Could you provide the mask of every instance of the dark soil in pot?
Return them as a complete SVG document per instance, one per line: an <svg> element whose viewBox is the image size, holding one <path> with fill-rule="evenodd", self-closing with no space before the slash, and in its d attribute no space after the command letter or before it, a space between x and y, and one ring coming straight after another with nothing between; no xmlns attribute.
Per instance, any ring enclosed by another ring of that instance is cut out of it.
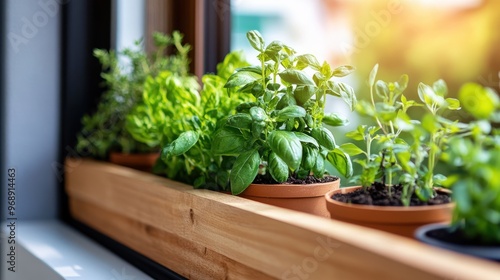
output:
<svg viewBox="0 0 500 280"><path fill-rule="evenodd" d="M290 176L286 182L281 183L277 183L272 177L259 174L255 179L252 184L313 184L320 183L333 182L337 180L339 180L339 178L334 176L325 176L322 178L317 178L311 175L310 175L303 179Z"/></svg>
<svg viewBox="0 0 500 280"><path fill-rule="evenodd" d="M431 224L419 228L415 233L415 237L419 240L430 245L481 258L483 258L500 262L500 243L485 242L479 238L471 238L465 235L464 231L451 229L447 224Z"/></svg>
<svg viewBox="0 0 500 280"><path fill-rule="evenodd" d="M404 206L401 200L403 192L403 187L399 185L391 187L392 196L390 196L387 187L381 183L376 183L366 190L361 189L345 194L336 194L332 196L333 199L341 202L362 205L391 206ZM451 202L451 196L447 193L438 192L437 196L426 202L421 201L414 195L411 199L410 206L422 206L446 204Z"/></svg>
<svg viewBox="0 0 500 280"><path fill-rule="evenodd" d="M500 243L496 243L486 242L478 238L472 238L466 235L463 231L459 230L452 230L449 228L437 228L439 229L431 230L425 234L430 237L438 240L455 244L459 245L474 246L478 246L489 247L493 246L500 247Z"/></svg>

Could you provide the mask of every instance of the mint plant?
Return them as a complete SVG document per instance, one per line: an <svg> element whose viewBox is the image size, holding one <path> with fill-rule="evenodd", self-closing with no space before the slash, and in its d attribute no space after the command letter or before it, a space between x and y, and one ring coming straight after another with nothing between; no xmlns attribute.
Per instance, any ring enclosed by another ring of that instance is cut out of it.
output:
<svg viewBox="0 0 500 280"><path fill-rule="evenodd" d="M125 128L126 117L137 105L141 101L145 82L148 76L154 77L163 71L168 70L183 78L188 76L189 61L188 56L190 46L182 43L182 35L178 32L174 32L171 36L159 33L153 34L156 51L149 56L143 49L141 40L136 41L134 49L126 49L119 53L111 50L94 49L94 56L98 58L103 68L101 75L104 81L104 85L107 89L100 99L97 109L93 114L84 116L82 120L83 128L77 136L77 144L76 148L79 153L86 154L96 158L105 159L110 151L120 151L125 153L158 151L159 147L144 144L135 140ZM165 55L166 50L172 46L176 52L171 55ZM129 63L123 67L119 62L120 57Z"/></svg>
<svg viewBox="0 0 500 280"><path fill-rule="evenodd" d="M407 87L408 76L403 74L397 82L375 81L379 65L375 65L369 76L368 85L370 89L370 101L361 100L356 108L359 113L372 119L377 124L373 126L361 125L355 130L345 135L355 140L364 142L364 150L352 144L345 144L339 147L352 156L363 154L364 158L355 160L363 169L360 175L356 175L353 179L361 184L365 189L370 188L377 182L387 187L389 196L392 196L392 188L399 183L403 186L402 205L409 205L412 196L416 195L421 201L427 201L435 195L434 187L439 186L446 176L435 173L436 163L452 136L467 132L468 126L445 118L444 113L448 110L460 110L460 104L458 100L453 98L446 98L447 92L447 87L444 81L438 80L431 86L421 83L418 87L418 95L421 101L409 100L403 93ZM422 121L411 119L408 110L412 108L424 108Z"/></svg>
<svg viewBox="0 0 500 280"><path fill-rule="evenodd" d="M496 92L492 89L473 83L467 83L460 89L459 98L465 109L469 113L476 119L471 122L471 130L468 137L458 137L452 140L444 158L448 168L453 169L445 184L453 189L453 198L456 204L452 223L454 230L460 230L469 238L489 244L500 244L500 203L500 181L497 176L500 169L500 129L492 127L492 123L500 123L500 101Z"/></svg>
<svg viewBox="0 0 500 280"><path fill-rule="evenodd" d="M325 160L331 163L343 176L351 176L352 166L349 156L336 145L334 135L323 125L338 126L345 125L348 121L336 114L324 114L326 95L338 96L353 108L357 102L352 87L332 78L346 76L354 70L351 66L342 66L333 69L327 62L320 64L312 54L299 55L290 47L278 41L274 41L267 45L258 31L251 31L246 34L250 44L258 53L259 64L240 68L228 78L225 88L231 91L233 96L244 94L253 94L255 101L241 103L236 109L236 113L228 115L213 135L211 148L214 155L235 158L230 170L229 180L231 192L237 195L244 191L254 180L258 174L269 176L277 183L285 182L290 176L304 178L312 174L319 179L325 175ZM312 77L306 70L313 72Z"/></svg>

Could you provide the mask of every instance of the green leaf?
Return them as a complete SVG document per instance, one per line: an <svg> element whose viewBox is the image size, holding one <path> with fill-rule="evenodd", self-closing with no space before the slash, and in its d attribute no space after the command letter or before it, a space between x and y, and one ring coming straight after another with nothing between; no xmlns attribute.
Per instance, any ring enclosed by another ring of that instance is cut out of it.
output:
<svg viewBox="0 0 500 280"><path fill-rule="evenodd" d="M389 98L389 93L390 93L388 85L386 82L379 80L378 82L377 80L375 87L375 91L378 96L382 98L387 99Z"/></svg>
<svg viewBox="0 0 500 280"><path fill-rule="evenodd" d="M212 142L212 150L215 155L225 155L229 156L233 155L235 156L247 150L247 145L246 140L243 135L238 129L230 127L224 127L221 129L217 130L214 134Z"/></svg>
<svg viewBox="0 0 500 280"><path fill-rule="evenodd" d="M194 131L187 131L180 134L179 137L170 143L162 149L162 157L177 156L183 154L193 147L197 142L200 136Z"/></svg>
<svg viewBox="0 0 500 280"><path fill-rule="evenodd" d="M259 107L255 106L251 108L250 109L250 114L253 120L259 122L264 121L267 119L267 115L264 109L263 109Z"/></svg>
<svg viewBox="0 0 500 280"><path fill-rule="evenodd" d="M500 99L493 89L488 88L476 83L466 83L460 88L458 96L460 101L465 110L471 114L477 119L487 119L494 118L495 114L500 105Z"/></svg>
<svg viewBox="0 0 500 280"><path fill-rule="evenodd" d="M264 50L264 41L260 32L256 30L248 31L246 35L248 40L253 48L258 51L261 52Z"/></svg>
<svg viewBox="0 0 500 280"><path fill-rule="evenodd" d="M349 124L349 120L335 113L327 113L322 120L322 121L324 124L336 127L339 126L344 126L348 124Z"/></svg>
<svg viewBox="0 0 500 280"><path fill-rule="evenodd" d="M347 137L357 141L363 141L364 139L364 134L362 133L358 130L355 130L348 132L344 135Z"/></svg>
<svg viewBox="0 0 500 280"><path fill-rule="evenodd" d="M399 162L399 163L405 171L409 172L413 171L413 166L409 163L411 163L411 155L410 151L407 150L407 151L398 152L396 155Z"/></svg>
<svg viewBox="0 0 500 280"><path fill-rule="evenodd" d="M229 117L228 116L227 125L229 126L241 129L251 129L252 121L253 123L252 117L248 114L242 113L238 113Z"/></svg>
<svg viewBox="0 0 500 280"><path fill-rule="evenodd" d="M360 154L364 154L365 152L354 144L352 143L344 143L346 144L342 144L339 148L340 149L344 152L350 156L355 156Z"/></svg>
<svg viewBox="0 0 500 280"><path fill-rule="evenodd" d="M237 195L242 193L254 180L258 173L260 162L260 157L258 151L254 149L243 153L237 157L230 174L231 191L233 195Z"/></svg>
<svg viewBox="0 0 500 280"><path fill-rule="evenodd" d="M439 124L436 120L434 116L431 114L426 114L422 119L421 124L422 126L427 132L432 133L436 132L439 128L440 125Z"/></svg>
<svg viewBox="0 0 500 280"><path fill-rule="evenodd" d="M345 66L340 66L334 69L332 73L332 76L339 77L343 77L348 75L354 71L355 69L354 67L347 65L343 65Z"/></svg>
<svg viewBox="0 0 500 280"><path fill-rule="evenodd" d="M308 143L312 144L317 147L319 147L318 142L312 137L304 133L300 132L293 132L297 138L298 138L300 142L304 143Z"/></svg>
<svg viewBox="0 0 500 280"><path fill-rule="evenodd" d="M315 86L307 85L299 85L301 86L297 86L294 92L294 96L297 103L297 104L302 105L306 103L315 93L316 88Z"/></svg>
<svg viewBox="0 0 500 280"><path fill-rule="evenodd" d="M403 92L407 87L409 79L408 75L404 74L403 74L398 81L398 82L395 83L395 85L399 93Z"/></svg>
<svg viewBox="0 0 500 280"><path fill-rule="evenodd" d="M280 52L283 48L283 43L279 41L273 41L267 46L265 50L266 54L270 55L272 54L274 55Z"/></svg>
<svg viewBox="0 0 500 280"><path fill-rule="evenodd" d="M371 71L369 75L369 77L368 84L370 88L373 87L373 86L375 82L376 77L378 70L378 66L379 68L378 64L376 64Z"/></svg>
<svg viewBox="0 0 500 280"><path fill-rule="evenodd" d="M357 101L356 96L352 87L344 83L339 82L338 84L341 90L340 93L340 95L344 102L348 105L351 110L352 111L353 111L357 103Z"/></svg>
<svg viewBox="0 0 500 280"><path fill-rule="evenodd" d="M325 159L319 153L318 156L316 158L316 162L312 171L315 177L320 178L324 176L325 170Z"/></svg>
<svg viewBox="0 0 500 280"><path fill-rule="evenodd" d="M305 55L301 55L297 56L297 60L301 63L312 67L314 70L319 71L319 70L321 67L321 66L315 56L311 54L303 54Z"/></svg>
<svg viewBox="0 0 500 280"><path fill-rule="evenodd" d="M445 97L448 93L448 89L446 84L444 80L440 79L434 83L432 89L433 87L434 92L438 95L442 97Z"/></svg>
<svg viewBox="0 0 500 280"><path fill-rule="evenodd" d="M240 71L235 73L230 76L227 82L224 86L226 88L232 88L245 85L250 84L260 79L259 75L253 72L247 71Z"/></svg>
<svg viewBox="0 0 500 280"><path fill-rule="evenodd" d="M310 146L309 145L305 145L304 147L303 145L303 155L302 168L309 171L314 169L314 167L316 164L317 158L320 157L318 149Z"/></svg>
<svg viewBox="0 0 500 280"><path fill-rule="evenodd" d="M335 141L333 134L329 130L324 127L317 127L319 128L314 128L311 132L311 136L317 140L319 144L325 147L329 150L333 150L336 146Z"/></svg>
<svg viewBox="0 0 500 280"><path fill-rule="evenodd" d="M328 152L327 157L327 159L343 176L348 177L352 176L353 171L352 167L352 163L349 156L341 150L337 148Z"/></svg>
<svg viewBox="0 0 500 280"><path fill-rule="evenodd" d="M459 100L454 98L447 98L445 99L448 105L448 109L451 110L459 110L461 109Z"/></svg>
<svg viewBox="0 0 500 280"><path fill-rule="evenodd" d="M279 182L280 183L287 181L287 180L289 176L289 172L287 164L279 157L273 152L271 152L269 156L268 165L267 169L268 167L269 172L275 181Z"/></svg>
<svg viewBox="0 0 500 280"><path fill-rule="evenodd" d="M424 104L426 104L429 109L431 109L435 104L439 107L441 107L446 104L445 99L441 96L437 95L431 87L422 83L420 83L418 87L418 93L419 97Z"/></svg>
<svg viewBox="0 0 500 280"><path fill-rule="evenodd" d="M305 109L302 107L295 105L290 105L279 111L277 115L277 121L284 121L293 118L305 117L306 113Z"/></svg>
<svg viewBox="0 0 500 280"><path fill-rule="evenodd" d="M276 153L288 166L292 170L296 170L300 165L302 158L302 146L300 141L298 137L292 132L284 131L276 130L278 131L273 131L269 134L268 139L269 146L271 147L272 151Z"/></svg>
<svg viewBox="0 0 500 280"><path fill-rule="evenodd" d="M313 80L306 75L301 71L292 69L287 69L280 73L279 74L279 75L283 81L284 81L291 84L302 85L310 85L314 86L315 84Z"/></svg>

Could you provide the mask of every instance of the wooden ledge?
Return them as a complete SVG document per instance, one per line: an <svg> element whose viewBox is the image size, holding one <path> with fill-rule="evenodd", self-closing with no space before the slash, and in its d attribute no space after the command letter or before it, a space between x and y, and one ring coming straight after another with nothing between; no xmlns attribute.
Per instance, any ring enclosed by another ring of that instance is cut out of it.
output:
<svg viewBox="0 0 500 280"><path fill-rule="evenodd" d="M67 159L65 164L66 176L66 190L70 199L70 209L73 217L184 276L193 279L419 279L500 279L500 264L478 259L431 247L413 240L374 230L276 207L221 193L205 190L195 190L189 186L157 176L104 162L82 159Z"/></svg>

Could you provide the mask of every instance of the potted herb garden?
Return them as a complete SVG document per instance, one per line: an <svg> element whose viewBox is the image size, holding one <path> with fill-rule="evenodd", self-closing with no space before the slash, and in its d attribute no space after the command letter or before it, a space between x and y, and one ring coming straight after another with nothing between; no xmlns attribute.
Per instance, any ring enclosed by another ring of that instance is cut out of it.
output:
<svg viewBox="0 0 500 280"><path fill-rule="evenodd" d="M80 154L99 159L108 159L115 163L144 170L151 170L159 155L160 145L148 145L136 140L126 128L126 118L135 108L141 102L145 83L149 76L155 77L162 71L168 70L180 77L189 77L188 70L189 65L188 54L191 46L182 44L182 36L179 32L175 32L170 36L159 33L153 34L156 51L151 55L147 55L143 49L141 40L135 43L135 49L126 49L120 53L98 49L94 50L94 54L99 60L103 68L102 76L106 90L100 99L97 109L93 114L83 116L82 121L83 127L77 138L77 150ZM166 55L166 49L170 47L175 48L176 54Z"/></svg>
<svg viewBox="0 0 500 280"><path fill-rule="evenodd" d="M357 109L362 115L370 117L377 125L372 126L362 125L346 135L356 141L362 141L364 150L353 144L346 144L343 148L352 156L363 155L355 160L362 168L361 173L353 178L362 186L332 191L326 194L327 206L333 219L340 220L387 231L406 236L412 236L415 229L420 225L437 222L446 222L450 220L453 206L449 192L440 192L436 187L441 186L446 177L436 173L436 164L443 151L448 145L451 137L467 133L467 125L446 119L445 115L451 110L461 109L458 100L453 98L446 98L447 90L446 84L441 79L430 86L420 83L418 93L421 103L407 98L403 93L407 86L408 78L405 74L396 82L375 81L378 68L377 64L369 75L370 102L362 100L358 103ZM409 109L421 116L421 121L410 119Z"/></svg>
<svg viewBox="0 0 500 280"><path fill-rule="evenodd" d="M169 72L164 72L154 79L149 79L146 83L142 102L127 118L127 128L137 141L151 146L162 145L161 158L154 167L155 173L164 175L171 179L192 185L196 188L205 188L220 191L226 190L228 172L225 167L231 164L231 160L215 155L211 149L211 137L217 128L217 124L234 112L239 104L254 101L254 97L250 94L230 95L224 87L229 76L238 68L250 65L243 56L242 52L234 52L227 54L223 62L217 64L217 74L204 74L202 78L203 87L200 92L190 81Z"/></svg>
<svg viewBox="0 0 500 280"><path fill-rule="evenodd" d="M500 261L500 180L498 176L500 169L500 129L492 127L492 122L496 123L500 122L500 101L496 92L489 88L485 88L478 84L470 83L465 85L460 89L459 97L465 109L475 117L476 121L471 122L472 129L469 137L453 139L444 157L448 168L453 170L446 182L453 191L453 197L456 204L452 224L435 224L424 226L417 231L416 237L422 241L432 245L479 257Z"/></svg>
<svg viewBox="0 0 500 280"><path fill-rule="evenodd" d="M258 57L260 64L240 68L228 78L224 87L233 98L250 94L254 99L240 102L233 113L227 115L217 123L216 129L210 135L204 135L204 128L200 127L183 135L165 147L167 159L191 150L201 138L211 140L204 146L211 149L205 153L218 160L212 160L213 177L218 184L218 188L250 199L324 216L328 216L322 197L327 191L339 188L339 177L325 176L325 161L329 162L344 176L352 175L352 167L349 156L336 145L334 136L324 125L337 126L343 125L348 122L335 114L324 114L326 95L339 96L353 108L356 102L352 87L331 78L347 76L353 69L349 66L333 68L327 63L320 64L314 56L309 54L299 55L290 47L276 40L267 45L257 31L249 31L246 36L253 48L259 52ZM214 188L203 177L195 183L195 187ZM304 70L313 71L312 77Z"/></svg>

